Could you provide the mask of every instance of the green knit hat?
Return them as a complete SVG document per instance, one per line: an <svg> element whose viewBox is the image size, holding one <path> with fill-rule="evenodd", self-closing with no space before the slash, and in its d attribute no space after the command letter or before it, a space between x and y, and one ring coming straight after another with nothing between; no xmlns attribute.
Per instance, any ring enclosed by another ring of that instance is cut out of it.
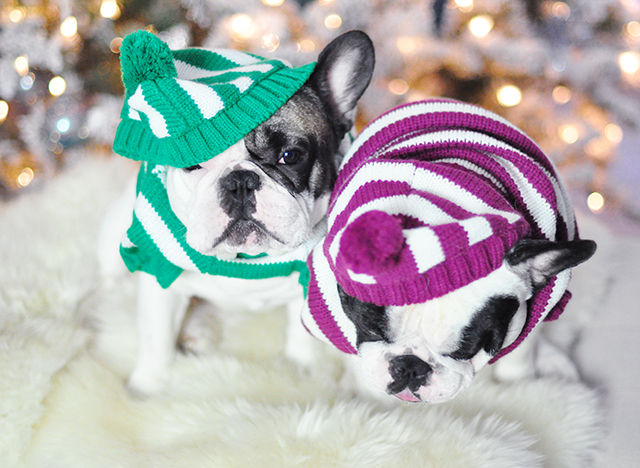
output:
<svg viewBox="0 0 640 468"><path fill-rule="evenodd" d="M234 144L276 112L305 82L313 70L315 62L296 68L291 68L279 60L268 60L254 55L233 50L210 50L193 48L173 51L160 39L147 31L137 31L124 38L120 51L123 82L125 87L125 99L113 146L115 152L128 158L175 167L187 167L199 164L222 152Z"/></svg>

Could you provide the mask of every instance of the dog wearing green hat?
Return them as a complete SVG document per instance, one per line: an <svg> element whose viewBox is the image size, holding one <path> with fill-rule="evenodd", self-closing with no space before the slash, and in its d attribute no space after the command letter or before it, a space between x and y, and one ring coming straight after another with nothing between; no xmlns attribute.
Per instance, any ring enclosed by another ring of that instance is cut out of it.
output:
<svg viewBox="0 0 640 468"><path fill-rule="evenodd" d="M123 261L129 271L140 271L138 307L138 359L126 385L132 394L145 395L161 390L175 351L175 345L191 296L206 299L221 311L262 311L286 304L294 318L289 327L301 327L299 316L308 280L306 257L325 233L327 205L341 159L350 143L357 103L370 82L374 65L374 48L366 33L350 31L333 40L320 54L317 62L294 68L284 62L233 50L209 50L198 48L173 50L151 33L139 31L124 38L121 49L122 76L125 89L124 103L113 147L117 154L142 162L134 187L113 207L105 220L99 245L99 258L104 276L116 275ZM295 344L287 344L288 354L295 353Z"/></svg>

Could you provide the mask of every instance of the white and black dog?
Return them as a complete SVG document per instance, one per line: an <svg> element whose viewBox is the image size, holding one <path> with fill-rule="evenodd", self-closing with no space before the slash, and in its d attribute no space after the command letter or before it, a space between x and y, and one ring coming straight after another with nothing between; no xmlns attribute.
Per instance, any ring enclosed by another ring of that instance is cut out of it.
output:
<svg viewBox="0 0 640 468"><path fill-rule="evenodd" d="M374 120L357 138L342 163L328 212L328 234L310 256L311 277L308 306L302 317L309 332L348 354L356 355L358 382L367 393L392 396L405 401L436 403L451 399L470 385L476 373L489 362L498 361L503 379L531 374L530 350L533 338L525 339L542 320L553 320L561 313L570 296L566 290L571 268L588 259L595 252L595 242L578 239L573 210L565 189L550 161L527 136L502 118L475 106L448 100L433 100L404 105Z"/></svg>
<svg viewBox="0 0 640 468"><path fill-rule="evenodd" d="M254 258L276 258L276 263L295 259L293 254L304 245L308 252L321 237L326 226L325 218L328 201L340 161L351 141L349 133L354 124L357 102L369 84L374 66L374 48L367 35L358 31L351 31L338 37L323 50L310 77L292 97L268 119L226 150L197 165L183 168L155 167L164 184L172 211L184 226L186 244L198 253L222 262ZM235 311L263 311L287 304L297 319L292 326L300 326L299 316L304 294L295 275L248 279L203 273L185 268L168 288L160 287L155 276L140 272L138 307L139 348L137 362L128 382L128 389L135 394L149 394L161 389L175 351L176 340L191 297L196 296L212 302L218 309ZM131 224L135 193L132 186L128 194L113 208L104 225L99 255L104 273L109 276L122 263L114 251L113 244ZM129 241L126 237L121 246L126 248ZM136 205L136 209L143 213L143 207Z"/></svg>

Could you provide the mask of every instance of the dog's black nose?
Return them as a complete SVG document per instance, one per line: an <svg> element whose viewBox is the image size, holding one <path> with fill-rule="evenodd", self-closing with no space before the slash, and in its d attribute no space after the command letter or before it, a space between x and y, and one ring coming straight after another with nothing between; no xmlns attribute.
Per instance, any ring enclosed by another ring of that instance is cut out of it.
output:
<svg viewBox="0 0 640 468"><path fill-rule="evenodd" d="M230 173L221 180L221 186L227 191L236 193L240 195L246 192L257 190L260 188L261 182L259 176L254 172L246 170L235 170Z"/></svg>
<svg viewBox="0 0 640 468"><path fill-rule="evenodd" d="M395 357L389 361L389 371L393 381L388 385L387 390L389 394L396 394L401 392L407 388L412 392L416 392L422 386L426 384L428 378L432 372L431 366L417 356L408 354Z"/></svg>
<svg viewBox="0 0 640 468"><path fill-rule="evenodd" d="M261 186L261 181L259 176L254 172L246 170L235 170L220 180L220 186L223 190L221 198L222 206L231 217L248 217L251 213L255 212L255 191L259 190Z"/></svg>

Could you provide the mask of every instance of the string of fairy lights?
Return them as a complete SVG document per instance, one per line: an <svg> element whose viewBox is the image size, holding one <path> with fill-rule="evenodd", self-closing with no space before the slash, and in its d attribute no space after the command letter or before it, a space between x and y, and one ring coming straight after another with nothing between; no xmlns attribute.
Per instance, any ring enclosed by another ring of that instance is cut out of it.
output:
<svg viewBox="0 0 640 468"><path fill-rule="evenodd" d="M218 19L221 28L226 32L229 47L255 49L265 54L291 50L292 45L295 52L312 56L326 42L327 32L338 31L346 25L338 7L339 0L298 1L300 5L314 3L318 8L319 22L326 33L319 34L297 16L300 10L292 7L293 0L260 0L263 7L277 13L286 19L286 35L270 26L279 21L265 21L263 13L254 11L238 12ZM611 118L593 117L590 122L591 128L587 130L578 118L573 122L569 114L565 122L550 131L549 139L554 141L554 145L574 146L598 164L600 173L596 174L592 189L587 195L587 206L595 213L604 210L608 203L606 191L599 190L608 163L624 136L623 128ZM450 15L453 10L462 17L461 27L479 43L490 41L500 25L494 14L477 7L478 0L448 0L445 7ZM616 62L625 84L638 90L640 85L640 21L627 21L620 34L626 49L618 54ZM64 154L66 137L73 131L75 141L91 142L91 130L76 116L61 111L54 113L54 127L48 136L47 150L56 155ZM376 91L385 93L399 103L422 99L429 96L429 90L424 90L419 82L396 70L395 75L379 76ZM49 25L49 34L57 37L62 47L72 48L81 43L83 30L90 27L85 18L79 20L72 7L58 10L54 26ZM19 77L19 87L25 94L24 100L29 107L44 99L41 92L30 92L42 77L36 73L27 51L13 59L13 66ZM506 109L517 109L526 99L528 90L505 75L491 91L497 106ZM399 56L408 62L426 47L424 37L399 31L391 39ZM0 10L2 20L17 24L32 16L45 16L42 5L26 7L16 3ZM113 0L102 0L94 4L95 15L115 24L120 19L128 4ZM46 76L46 98L55 101L68 93L69 85L63 73ZM23 166L12 176L17 189L29 186L40 172L26 157ZM572 11L568 3L561 1L542 1L544 14L562 21L571 17ZM565 83L558 82L550 91L550 97L556 106L565 106L575 100L575 92ZM155 31L174 48L189 47L191 38L187 32ZM109 50L118 55L122 37L127 31L126 27L113 28L114 34L109 40ZM0 99L0 127L12 114L12 102ZM556 72L562 72L566 64L554 61L551 65ZM68 109L68 103L58 109Z"/></svg>

